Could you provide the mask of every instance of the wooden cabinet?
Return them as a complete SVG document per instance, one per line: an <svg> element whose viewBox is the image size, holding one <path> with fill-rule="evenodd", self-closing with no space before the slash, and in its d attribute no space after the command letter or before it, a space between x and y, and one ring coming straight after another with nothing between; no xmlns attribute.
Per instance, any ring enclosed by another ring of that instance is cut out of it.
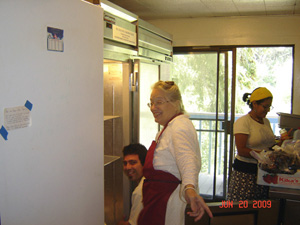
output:
<svg viewBox="0 0 300 225"><path fill-rule="evenodd" d="M193 218L185 214L186 215L185 220L185 225L246 225L277 225L278 221L280 204L280 200L269 200L271 207L263 207L263 204L258 204L254 201L245 201L246 204L242 204L238 202L235 202L227 208L220 208L223 202L207 203L214 216L213 218L209 218L209 217L206 213L201 220L195 223ZM190 207L187 207L186 211L190 211Z"/></svg>
<svg viewBox="0 0 300 225"><path fill-rule="evenodd" d="M300 220L300 201L287 199L283 201L283 210L284 212L282 220L282 225L298 225Z"/></svg>
<svg viewBox="0 0 300 225"><path fill-rule="evenodd" d="M300 220L300 190L295 189L281 188L270 187L269 196L273 199L279 199L281 202L280 210L279 223L277 224L286 225L298 225Z"/></svg>

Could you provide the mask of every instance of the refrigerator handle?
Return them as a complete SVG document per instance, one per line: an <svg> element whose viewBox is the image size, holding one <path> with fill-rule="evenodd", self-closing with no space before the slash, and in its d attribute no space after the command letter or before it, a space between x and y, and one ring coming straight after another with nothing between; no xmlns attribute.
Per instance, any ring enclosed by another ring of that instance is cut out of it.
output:
<svg viewBox="0 0 300 225"><path fill-rule="evenodd" d="M133 72L135 73L130 73L130 77L129 79L130 85L130 89L133 93L134 92L138 91L138 72Z"/></svg>

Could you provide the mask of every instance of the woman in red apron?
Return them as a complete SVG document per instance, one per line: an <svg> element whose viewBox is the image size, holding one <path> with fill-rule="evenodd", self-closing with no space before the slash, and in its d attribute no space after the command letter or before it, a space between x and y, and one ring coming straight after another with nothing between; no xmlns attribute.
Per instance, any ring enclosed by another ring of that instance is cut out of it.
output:
<svg viewBox="0 0 300 225"><path fill-rule="evenodd" d="M203 215L205 210L212 217L211 212L203 200L199 195L197 190L198 184L198 175L200 171L200 151L196 131L188 116L184 115L184 109L181 98L181 95L177 85L172 82L166 82L160 81L154 84L149 105L156 122L165 128L160 132L148 151L143 171L145 179L143 187L143 201L144 207L139 216L138 225L184 225L184 212L187 203L191 205L192 212L187 213L191 216L195 217L195 221L199 220Z"/></svg>

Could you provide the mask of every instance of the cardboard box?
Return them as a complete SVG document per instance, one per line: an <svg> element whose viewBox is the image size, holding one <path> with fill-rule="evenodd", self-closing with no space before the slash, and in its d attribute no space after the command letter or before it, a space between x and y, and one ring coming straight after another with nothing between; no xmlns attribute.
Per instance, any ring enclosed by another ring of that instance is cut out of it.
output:
<svg viewBox="0 0 300 225"><path fill-rule="evenodd" d="M285 174L272 174L265 171L259 168L258 169L257 180L257 184L261 185L265 185L269 186L278 187L288 188L295 189L300 189L300 170L298 170L295 174L291 175Z"/></svg>

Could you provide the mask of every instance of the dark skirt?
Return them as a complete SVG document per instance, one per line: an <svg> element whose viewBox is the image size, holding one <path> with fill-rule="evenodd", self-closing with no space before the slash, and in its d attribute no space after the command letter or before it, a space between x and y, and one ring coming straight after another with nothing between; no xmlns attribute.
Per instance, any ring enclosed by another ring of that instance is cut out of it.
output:
<svg viewBox="0 0 300 225"><path fill-rule="evenodd" d="M255 164L242 162L236 159L233 166L234 169L232 173L230 178L228 192L227 196L227 200L233 201L248 200L257 200L268 199L269 186L257 185L257 169L257 165Z"/></svg>

